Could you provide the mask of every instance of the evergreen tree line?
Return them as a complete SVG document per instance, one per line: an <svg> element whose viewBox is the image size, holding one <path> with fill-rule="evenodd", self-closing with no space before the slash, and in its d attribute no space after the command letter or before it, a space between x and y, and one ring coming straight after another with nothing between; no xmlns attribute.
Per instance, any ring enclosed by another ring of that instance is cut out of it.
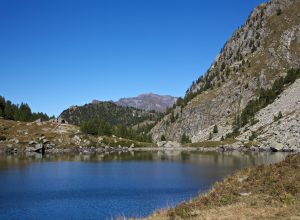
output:
<svg viewBox="0 0 300 220"><path fill-rule="evenodd" d="M81 122L80 128L81 132L92 135L106 136L110 136L114 135L118 137L124 138L141 142L152 142L152 138L151 137L148 133L153 126L154 125L148 125L140 127L136 128L138 129L134 129L131 127L127 126L123 124L119 124L114 126L110 124L106 121L102 119L98 118L93 118L95 119L90 119L82 123Z"/></svg>
<svg viewBox="0 0 300 220"><path fill-rule="evenodd" d="M291 69L284 78L282 77L281 77L275 81L271 89L261 89L258 98L250 101L249 102L244 109L241 114L240 121L240 125L243 126L250 122L255 123L255 119L254 117L257 112L261 109L272 103L283 91L285 86L294 83L296 79L300 78L300 69Z"/></svg>
<svg viewBox="0 0 300 220"><path fill-rule="evenodd" d="M47 114L39 112L34 114L28 104L24 103L22 103L19 105L14 104L9 100L5 100L5 98L1 96L0 97L0 116L4 119L11 120L28 122L33 121L40 119L44 121L49 120L50 118Z"/></svg>
<svg viewBox="0 0 300 220"><path fill-rule="evenodd" d="M158 121L164 114L155 112L152 111L150 112L130 107L119 106L114 103L110 102L103 102L95 104L89 104L82 106L78 106L74 109L70 108L62 112L61 117L65 119L68 123L73 124L80 126L84 122L95 119L95 118L99 118L104 120L112 126L120 124L124 124L127 126L133 126L141 123L145 121Z"/></svg>

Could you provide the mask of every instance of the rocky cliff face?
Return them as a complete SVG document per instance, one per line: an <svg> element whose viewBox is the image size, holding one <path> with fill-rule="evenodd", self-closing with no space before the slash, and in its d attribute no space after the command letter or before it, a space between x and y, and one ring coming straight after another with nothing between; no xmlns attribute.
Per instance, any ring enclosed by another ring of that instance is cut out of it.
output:
<svg viewBox="0 0 300 220"><path fill-rule="evenodd" d="M299 79L286 89L274 102L258 112L256 116L257 123L253 125L249 124L241 130L241 134L236 138L242 141L247 141L254 133L256 137L257 136L256 140L260 142L261 147L266 149L273 148L277 150L291 151L295 151L299 148L300 144L300 79ZM277 116L282 115L279 117Z"/></svg>
<svg viewBox="0 0 300 220"><path fill-rule="evenodd" d="M262 88L269 88L273 83L275 79L285 75L288 69L293 68L298 68L300 64L300 0L274 0L256 7L243 26L236 31L226 43L208 71L191 86L186 94L187 104L183 105L179 105L169 114L164 117L152 130L153 139L157 141L164 135L166 139L179 141L184 133L187 135L195 142L208 139L213 129L214 125L218 125L219 130L218 135L213 139L219 139L232 131L232 122L250 100L256 97L258 91Z"/></svg>
<svg viewBox="0 0 300 220"><path fill-rule="evenodd" d="M128 98L123 98L116 102L117 105L129 107L133 107L138 109L142 109L148 111L155 110L153 111L161 112L165 112L167 108L169 108L173 106L177 99L177 98L172 96L166 95L159 95L151 93L147 93L149 94L142 94L136 97Z"/></svg>

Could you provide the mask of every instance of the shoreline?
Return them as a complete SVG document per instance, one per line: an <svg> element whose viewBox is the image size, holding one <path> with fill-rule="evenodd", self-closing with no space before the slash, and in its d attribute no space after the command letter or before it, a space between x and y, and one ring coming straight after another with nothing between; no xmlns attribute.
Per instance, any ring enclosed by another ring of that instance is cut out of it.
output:
<svg viewBox="0 0 300 220"><path fill-rule="evenodd" d="M192 219L296 219L300 218L300 174L299 170L300 164L300 153L288 155L283 161L274 164L266 165L261 165L240 170L234 174L229 176L220 182L215 183L211 190L194 198L189 201L185 201L177 205L173 208L169 208L155 211L143 220ZM239 210L238 214L235 210Z"/></svg>
<svg viewBox="0 0 300 220"><path fill-rule="evenodd" d="M148 151L146 152L156 151L169 152L167 151L180 152L238 152L270 152L293 153L300 153L300 149L287 151L281 150L278 151L270 149L255 147L251 147L251 148L243 146L236 147L232 145L225 145L227 146L211 147L153 147L108 147L110 146L102 147L65 147L59 148L45 149L43 153L40 151L27 151L26 148L14 148L12 149L8 148L4 149L0 149L0 154L3 155L24 154L29 153L52 154L68 153L72 154L76 153L81 154L90 154L113 153L118 153L135 152Z"/></svg>

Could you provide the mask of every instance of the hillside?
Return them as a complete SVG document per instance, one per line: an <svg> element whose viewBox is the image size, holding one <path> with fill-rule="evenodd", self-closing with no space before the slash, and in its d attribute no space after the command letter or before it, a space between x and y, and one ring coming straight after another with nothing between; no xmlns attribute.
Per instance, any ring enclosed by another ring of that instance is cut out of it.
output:
<svg viewBox="0 0 300 220"><path fill-rule="evenodd" d="M134 147L152 147L155 145L130 140L123 138L112 136L98 136L85 134L80 131L79 127L75 125L58 123L53 120L41 122L37 121L33 122L24 122L0 119L0 153L14 154L18 153L20 154L24 153L28 154L36 152L36 151L44 146L46 153L74 153L78 152L87 153L101 153L109 151L124 151L133 150Z"/></svg>
<svg viewBox="0 0 300 220"><path fill-rule="evenodd" d="M299 68L300 64L300 1L288 0L274 0L256 7L243 26L233 33L232 37L226 42L220 53L207 72L192 84L184 98L177 101L177 106L170 111L151 131L154 140L159 141L163 135L168 140L180 141L184 135L188 136L193 142L197 142L210 139L217 140L224 138L234 132L238 135L246 130L240 121L243 110L249 102L259 96L262 89L266 90L272 87L276 79L286 76L288 71L293 68ZM293 114L296 120L300 120L294 104L284 115L288 115ZM291 124L287 123L283 129L292 129ZM214 126L217 126L218 130L216 134L213 133ZM262 138L265 132L261 131L259 138ZM273 118L275 112L270 113L270 118ZM284 87L285 90L292 85L289 84ZM259 119L253 118L253 121L261 120ZM237 138L243 139L245 135ZM281 144L277 138L276 143ZM299 134L299 129L294 133ZM289 101L287 97L284 102Z"/></svg>
<svg viewBox="0 0 300 220"><path fill-rule="evenodd" d="M164 96L151 93L147 94L142 94L136 97L128 98L123 98L116 102L117 105L128 107L133 107L135 108L144 110L149 111L153 110L159 112L165 112L166 110L174 105L177 99L176 97L170 96L165 95L165 96Z"/></svg>
<svg viewBox="0 0 300 220"><path fill-rule="evenodd" d="M108 123L113 126L120 124L127 126L132 126L137 125L141 123L147 122L152 123L157 120L161 115L158 113L149 112L142 110L129 107L125 107L119 106L114 103L110 102L96 102L98 103L93 103L80 106L74 106L69 108L65 110L61 113L60 117L64 119L70 123L75 125L79 125L83 122L96 118L100 118Z"/></svg>

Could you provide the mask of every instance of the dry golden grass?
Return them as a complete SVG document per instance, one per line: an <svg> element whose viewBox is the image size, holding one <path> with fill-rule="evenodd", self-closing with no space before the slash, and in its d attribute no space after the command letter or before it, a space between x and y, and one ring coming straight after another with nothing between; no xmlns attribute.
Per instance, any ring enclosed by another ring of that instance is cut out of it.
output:
<svg viewBox="0 0 300 220"><path fill-rule="evenodd" d="M0 119L0 136L5 137L7 140L16 138L20 142L15 147L20 147L23 145L27 145L29 141L37 140L39 137L44 136L49 140L54 143L60 144L63 148L65 144L70 142L71 136L79 132L79 128L75 126L71 125L64 124L64 125L48 122L22 122L7 120ZM4 142L0 144L0 146L8 143Z"/></svg>
<svg viewBox="0 0 300 220"><path fill-rule="evenodd" d="M37 141L42 135L52 143L56 145L57 148L70 148L78 146L78 145L86 147L102 147L103 145L107 145L113 147L118 147L119 145L123 147L130 147L133 143L135 147L153 147L155 144L134 141L122 138L114 137L107 137L105 136L101 137L89 135L81 133L79 127L74 125L66 124L60 124L49 122L30 122L30 123L7 120L0 119L0 140L5 139L4 141L0 141L0 151L2 147L5 149L8 144L13 144L14 148L23 148L27 146L30 141ZM82 140L79 142L75 142L73 138L76 134ZM9 140L16 139L20 142L18 143L14 143Z"/></svg>
<svg viewBox="0 0 300 220"><path fill-rule="evenodd" d="M212 190L206 194L195 199L181 204L174 208L157 212L146 219L152 220L161 219L300 219L300 154L287 156L284 161L276 164L268 165L264 165L252 168L245 169L226 179L224 182L215 184Z"/></svg>

